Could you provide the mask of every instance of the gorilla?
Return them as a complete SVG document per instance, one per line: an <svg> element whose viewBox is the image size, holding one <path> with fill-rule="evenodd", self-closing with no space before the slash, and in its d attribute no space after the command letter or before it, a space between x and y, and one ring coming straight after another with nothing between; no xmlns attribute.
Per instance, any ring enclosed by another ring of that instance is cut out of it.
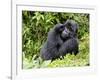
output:
<svg viewBox="0 0 100 80"><path fill-rule="evenodd" d="M63 24L60 23L55 25L53 29L49 31L48 35L47 40L44 44L40 51L40 55L43 60L54 60L58 58L63 57L67 54L70 53L70 54L74 53L76 55L78 52L79 51L78 48L79 43L78 43L79 41L78 40L77 33L78 29L78 25L75 21L71 20L68 20Z"/></svg>

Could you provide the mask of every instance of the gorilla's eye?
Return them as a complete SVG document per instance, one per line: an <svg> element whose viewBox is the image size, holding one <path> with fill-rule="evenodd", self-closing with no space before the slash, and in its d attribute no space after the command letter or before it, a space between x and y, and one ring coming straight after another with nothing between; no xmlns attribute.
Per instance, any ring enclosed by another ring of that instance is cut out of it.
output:
<svg viewBox="0 0 100 80"><path fill-rule="evenodd" d="M64 26L59 27L62 28L64 28Z"/></svg>
<svg viewBox="0 0 100 80"><path fill-rule="evenodd" d="M60 26L60 30L63 31L65 27L64 26Z"/></svg>

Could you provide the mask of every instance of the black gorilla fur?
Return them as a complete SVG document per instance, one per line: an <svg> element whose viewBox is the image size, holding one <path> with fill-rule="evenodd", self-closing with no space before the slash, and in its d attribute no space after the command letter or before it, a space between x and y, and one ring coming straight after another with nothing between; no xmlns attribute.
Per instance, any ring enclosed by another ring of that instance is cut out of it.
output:
<svg viewBox="0 0 100 80"><path fill-rule="evenodd" d="M76 55L78 52L78 44L79 46L78 41L77 35L78 25L75 21L71 20L67 20L64 24L60 24L60 23L56 25L55 25L53 29L49 31L47 40L44 44L44 45L41 50L40 53L42 59L45 60L53 60L59 58L60 58L61 55L62 57L66 55L68 53L72 53L70 54L74 53Z"/></svg>

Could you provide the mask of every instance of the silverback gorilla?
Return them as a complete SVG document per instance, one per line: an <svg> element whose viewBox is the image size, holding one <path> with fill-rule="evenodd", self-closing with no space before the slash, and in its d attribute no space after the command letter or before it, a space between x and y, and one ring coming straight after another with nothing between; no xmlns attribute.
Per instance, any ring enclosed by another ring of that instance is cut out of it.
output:
<svg viewBox="0 0 100 80"><path fill-rule="evenodd" d="M48 35L47 40L44 44L40 52L40 55L43 60L53 60L58 58L63 57L67 54L70 53L70 54L74 53L75 55L77 54L79 50L78 49L78 44L79 46L78 41L77 33L78 29L78 25L75 21L71 20L68 20L63 24L60 23L55 25L53 29L49 31Z"/></svg>

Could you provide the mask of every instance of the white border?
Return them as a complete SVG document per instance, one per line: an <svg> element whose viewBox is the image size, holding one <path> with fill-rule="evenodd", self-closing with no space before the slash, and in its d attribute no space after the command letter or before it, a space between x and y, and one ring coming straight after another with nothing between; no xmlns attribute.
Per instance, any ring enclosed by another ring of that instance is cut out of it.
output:
<svg viewBox="0 0 100 80"><path fill-rule="evenodd" d="M21 4L16 4L18 5L14 4L14 3L12 4L17 6L15 6L13 7L12 24L12 54L13 52L12 57L12 79L24 80L33 79L31 80L35 79L33 80L44 78L44 79L48 79L53 78L53 79L60 78L58 79L63 78L65 78L75 80L75 78L80 80L81 79L86 80L84 77L83 79L82 76L87 77L88 80L91 76L91 80L93 78L97 71L96 66L97 66L96 61L97 59L96 54L95 54L97 49L95 48L96 40L96 35L94 35L96 32L96 27L95 23L96 19L95 8L91 7L81 7L72 5L68 6L62 5L57 6L53 5L54 6L41 5ZM89 13L90 15L90 44L91 42L90 49L90 56L91 54L90 59L91 59L90 62L91 66L87 67L79 67L63 68L47 69L39 69L23 70L21 69L22 59L21 61L22 56L21 49L22 47L21 42L22 38L21 34L22 20L22 10L26 10L39 11L43 11L60 12L64 12L81 13ZM79 77L80 75L81 77ZM72 76L74 77L71 77Z"/></svg>

